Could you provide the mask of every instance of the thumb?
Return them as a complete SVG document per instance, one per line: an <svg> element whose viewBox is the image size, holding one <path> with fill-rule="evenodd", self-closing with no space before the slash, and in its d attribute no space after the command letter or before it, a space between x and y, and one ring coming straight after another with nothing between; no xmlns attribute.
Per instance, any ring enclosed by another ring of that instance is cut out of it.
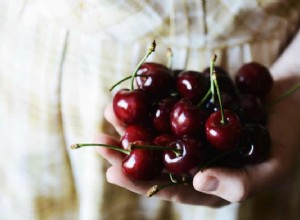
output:
<svg viewBox="0 0 300 220"><path fill-rule="evenodd" d="M246 167L242 169L218 168L210 168L202 172L198 172L194 177L193 181L193 185L196 190L204 193L214 195L222 198L228 201L233 203L242 201L246 199L252 195L264 189L269 189L270 187L274 187L274 182L280 182L277 180L283 176L278 174L281 173L278 168L278 163L275 161L269 161L269 162L257 165L253 165Z"/></svg>

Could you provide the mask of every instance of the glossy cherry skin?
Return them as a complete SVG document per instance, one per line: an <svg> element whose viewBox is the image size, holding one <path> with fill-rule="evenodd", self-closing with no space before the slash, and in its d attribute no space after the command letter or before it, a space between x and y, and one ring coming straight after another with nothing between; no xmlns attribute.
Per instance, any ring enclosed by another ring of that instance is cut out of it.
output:
<svg viewBox="0 0 300 220"><path fill-rule="evenodd" d="M186 137L183 138L171 143L168 147L172 147L181 151L181 153L178 157L174 152L170 151L165 151L164 156L164 165L166 170L171 173L177 175L189 175L189 171L193 168L194 168L203 164L205 159L205 151L204 146L201 142L197 141L194 139Z"/></svg>
<svg viewBox="0 0 300 220"><path fill-rule="evenodd" d="M192 104L190 100L188 99L181 99L181 100L177 102L174 106L170 115L171 125L172 130L174 134L180 137L184 136L188 136L196 138L202 138L204 131L205 123L208 116L208 114L203 110Z"/></svg>
<svg viewBox="0 0 300 220"><path fill-rule="evenodd" d="M130 150L130 144L135 142L138 141L152 141L154 135L152 130L147 127L146 127L139 125L129 125L126 129L120 140L122 148L126 150Z"/></svg>
<svg viewBox="0 0 300 220"><path fill-rule="evenodd" d="M247 94L252 94L257 96L261 98L264 98L270 91L273 85L273 79L271 74L268 68L256 62L252 62L242 65L241 67L238 71L235 78L235 82L238 89L240 93Z"/></svg>
<svg viewBox="0 0 300 220"><path fill-rule="evenodd" d="M164 65L157 63L149 62L145 62L147 63L142 64L138 71L137 76L141 75L146 77L136 77L135 79L137 87L137 88L142 89L146 91L148 91L155 97L164 97L169 94L171 90L174 86L174 78L172 75L172 71Z"/></svg>
<svg viewBox="0 0 300 220"><path fill-rule="evenodd" d="M143 90L138 89L130 91L129 89L122 89L115 94L113 98L113 109L116 116L120 121L126 124L142 124L150 120L150 113L149 109L151 108L151 101L148 94Z"/></svg>
<svg viewBox="0 0 300 220"><path fill-rule="evenodd" d="M257 124L247 124L243 126L243 132L241 142L238 146L243 148L243 149L239 151L240 157L246 164L251 164L258 163L264 161L267 157L270 151L271 145L271 139L268 131L264 126Z"/></svg>
<svg viewBox="0 0 300 220"><path fill-rule="evenodd" d="M153 125L156 130L161 133L170 133L171 131L170 113L173 107L177 101L177 99L172 97L168 97L159 101L155 108L153 116Z"/></svg>
<svg viewBox="0 0 300 220"><path fill-rule="evenodd" d="M167 146L173 142L177 140L177 137L172 134L160 134L162 135L158 135L153 141L154 145L161 146Z"/></svg>
<svg viewBox="0 0 300 220"><path fill-rule="evenodd" d="M162 151L160 150L137 149L133 149L130 153L130 154L125 157L122 163L122 169L125 174L132 178L136 180L150 180L154 179L160 175L161 175L163 168L163 164ZM148 145L148 143L146 142L137 142L137 144L142 145Z"/></svg>
<svg viewBox="0 0 300 220"><path fill-rule="evenodd" d="M190 99L193 103L198 104L204 96L208 90L209 89L209 85L205 79L205 78L202 73L194 71L182 71L177 77L176 82L176 86L177 90L181 97Z"/></svg>
<svg viewBox="0 0 300 220"><path fill-rule="evenodd" d="M229 110L225 109L224 112L225 123L223 125L221 122L221 111L218 111L211 114L207 120L205 127L205 132L207 140L211 145L211 146L220 151L226 151L234 149L240 141L242 128L240 121L236 114Z"/></svg>

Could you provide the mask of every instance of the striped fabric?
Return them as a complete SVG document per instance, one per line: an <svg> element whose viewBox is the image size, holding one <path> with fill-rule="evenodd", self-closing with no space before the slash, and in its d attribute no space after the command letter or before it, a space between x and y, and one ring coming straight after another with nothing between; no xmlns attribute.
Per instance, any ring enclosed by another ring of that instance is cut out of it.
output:
<svg viewBox="0 0 300 220"><path fill-rule="evenodd" d="M166 63L166 50L170 46L174 53L173 67L200 70L207 66L212 53L218 53L218 64L224 66L233 75L241 63L256 60L270 66L296 30L299 21L300 5L298 0L168 0L164 1L156 0L50 0L0 0L0 195L0 220L18 219L27 220L37 219L122 220L198 219L223 220L243 219L300 219L299 182L291 183L281 191L250 200L240 205L236 204L219 209L206 208L159 201L154 198L148 199L107 183L105 179L106 164L93 149L69 151L70 144L77 142L92 142L95 134L102 132L113 133L113 129L103 120L103 109L113 95L107 91L113 83L130 73L143 55L147 46L153 39L157 39L157 50L150 60Z"/></svg>

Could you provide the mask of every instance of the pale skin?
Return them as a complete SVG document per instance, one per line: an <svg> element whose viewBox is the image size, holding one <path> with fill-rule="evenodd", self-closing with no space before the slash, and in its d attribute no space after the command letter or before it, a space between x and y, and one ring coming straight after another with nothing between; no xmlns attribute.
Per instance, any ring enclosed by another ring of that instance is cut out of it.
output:
<svg viewBox="0 0 300 220"><path fill-rule="evenodd" d="M166 188L156 194L155 197L165 200L187 204L200 205L212 207L219 207L231 203L240 202L267 190L272 190L284 184L291 176L299 156L300 130L300 117L298 112L300 108L300 90L298 90L278 103L269 110L269 121L267 126L270 133L272 143L271 154L267 160L259 164L247 166L241 169L217 168L208 168L201 172L196 172L193 179L193 183L189 185L179 185ZM290 45L271 67L271 71L275 82L269 98L270 100L280 95L285 91L300 81L300 63L298 58L298 54L300 50L300 31ZM108 161L111 165L107 170L106 176L108 182L125 188L131 191L142 195L146 195L147 191L154 185L168 182L168 175L152 181L140 181L132 180L123 173L121 167L124 154L109 149L98 147L97 149L100 155ZM113 113L111 104L106 109L104 115L107 121L113 125L119 135L123 135L125 127L118 121ZM118 141L112 137L105 134L99 134L95 140L99 143L110 144L115 145Z"/></svg>

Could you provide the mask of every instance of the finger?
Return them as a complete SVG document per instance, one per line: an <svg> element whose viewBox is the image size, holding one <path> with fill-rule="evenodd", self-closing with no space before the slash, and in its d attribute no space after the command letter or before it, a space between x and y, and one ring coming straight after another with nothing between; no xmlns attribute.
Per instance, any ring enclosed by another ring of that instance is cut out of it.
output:
<svg viewBox="0 0 300 220"><path fill-rule="evenodd" d="M154 196L163 200L166 200L174 202L187 203L185 204L203 205L213 207L219 207L228 204L228 202L215 196L208 195L195 191L192 185L177 185L162 189L156 194ZM159 178L152 181L139 181L131 179L123 173L120 167L116 166L113 166L108 169L106 174L108 182L125 188L133 192L143 195L147 195L148 190L155 185L161 185L166 184L170 182L167 175Z"/></svg>
<svg viewBox="0 0 300 220"><path fill-rule="evenodd" d="M113 110L113 106L111 102L105 109L104 114L104 116L108 122L112 124L117 132L122 136L125 132L125 127L116 117Z"/></svg>
<svg viewBox="0 0 300 220"><path fill-rule="evenodd" d="M230 202L240 202L252 196L252 195L275 186L276 181L281 178L280 172L279 163L276 159L273 159L268 161L261 164L249 166L242 169L218 168L212 168L208 169L203 172L199 172L194 176L193 185L196 190L205 193L213 195L218 196Z"/></svg>
<svg viewBox="0 0 300 220"><path fill-rule="evenodd" d="M99 154L103 157L112 165L120 165L125 156L126 155L122 153L115 150L103 147L98 147L96 148ZM119 146L119 142L111 137L111 136L104 134L98 134L95 139L96 143L106 144L108 145L115 146Z"/></svg>

